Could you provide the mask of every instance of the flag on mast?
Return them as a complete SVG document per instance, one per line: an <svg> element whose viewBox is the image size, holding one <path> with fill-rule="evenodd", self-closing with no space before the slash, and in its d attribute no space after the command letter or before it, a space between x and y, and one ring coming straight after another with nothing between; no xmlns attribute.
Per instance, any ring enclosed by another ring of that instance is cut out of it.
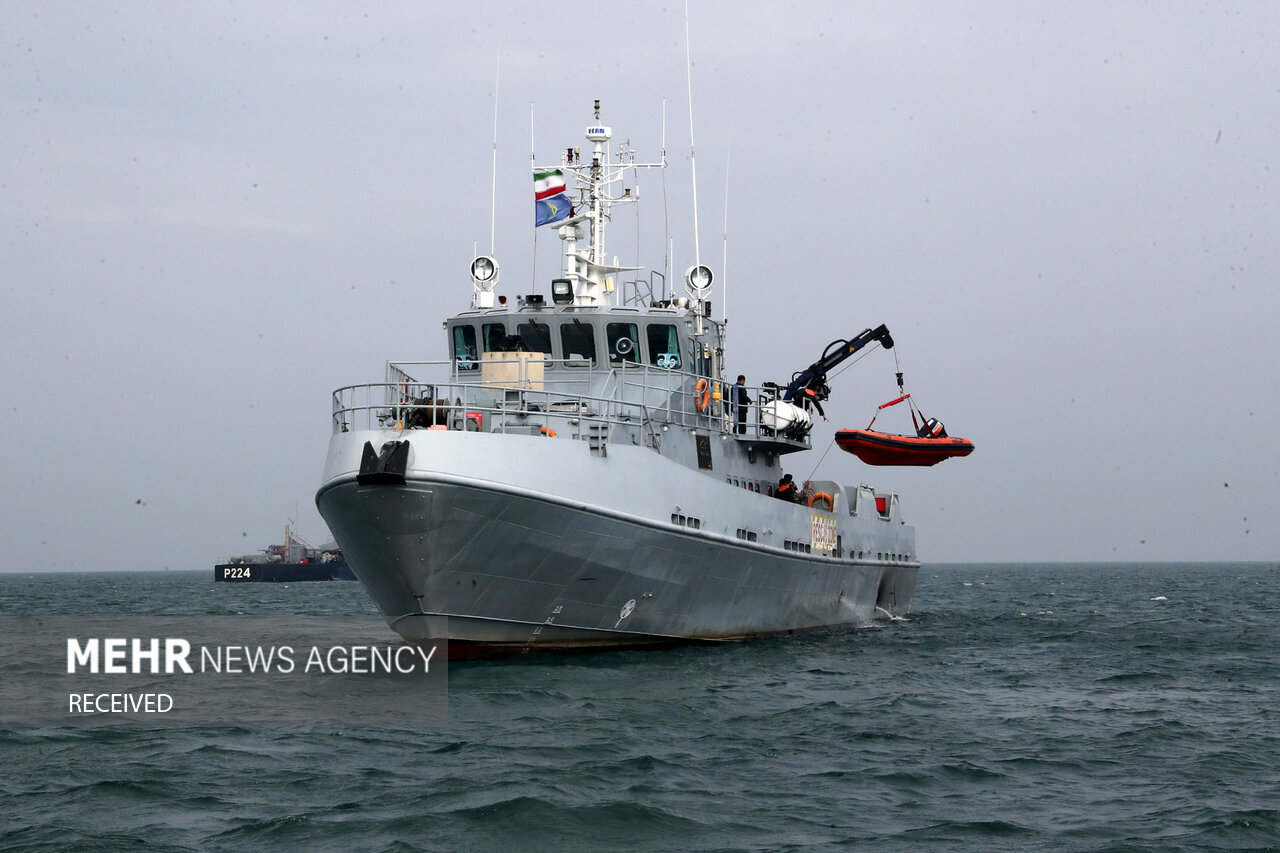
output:
<svg viewBox="0 0 1280 853"><path fill-rule="evenodd" d="M572 205L567 193L565 177L560 169L534 173L535 189L535 203L536 223L535 227L565 219L572 215Z"/></svg>

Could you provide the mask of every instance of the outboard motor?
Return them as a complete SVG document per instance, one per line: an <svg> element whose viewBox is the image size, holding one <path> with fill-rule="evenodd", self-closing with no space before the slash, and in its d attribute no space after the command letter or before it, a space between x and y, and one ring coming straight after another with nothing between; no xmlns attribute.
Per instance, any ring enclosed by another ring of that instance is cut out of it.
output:
<svg viewBox="0 0 1280 853"><path fill-rule="evenodd" d="M948 437L943 423L935 418L929 418L918 428L918 436L921 438L944 438Z"/></svg>

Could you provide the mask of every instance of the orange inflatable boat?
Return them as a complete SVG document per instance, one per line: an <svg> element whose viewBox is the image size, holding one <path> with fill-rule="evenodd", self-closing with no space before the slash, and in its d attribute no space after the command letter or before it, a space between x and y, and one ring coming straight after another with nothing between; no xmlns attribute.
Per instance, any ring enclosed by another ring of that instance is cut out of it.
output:
<svg viewBox="0 0 1280 853"><path fill-rule="evenodd" d="M975 447L968 439L954 437L924 438L890 434L869 430L838 430L834 438L840 448L856 456L870 466L932 466L948 458L968 456Z"/></svg>

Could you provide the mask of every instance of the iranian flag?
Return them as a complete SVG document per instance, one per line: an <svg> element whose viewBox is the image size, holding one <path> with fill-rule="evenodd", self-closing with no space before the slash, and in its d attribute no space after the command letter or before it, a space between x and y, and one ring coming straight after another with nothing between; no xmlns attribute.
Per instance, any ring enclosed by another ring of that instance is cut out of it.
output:
<svg viewBox="0 0 1280 853"><path fill-rule="evenodd" d="M566 193L566 183L563 171L557 170L534 173L535 189L535 199L540 201L558 194Z"/></svg>
<svg viewBox="0 0 1280 853"><path fill-rule="evenodd" d="M565 219L572 215L572 204L568 196L565 177L560 169L534 173L535 189L535 227Z"/></svg>

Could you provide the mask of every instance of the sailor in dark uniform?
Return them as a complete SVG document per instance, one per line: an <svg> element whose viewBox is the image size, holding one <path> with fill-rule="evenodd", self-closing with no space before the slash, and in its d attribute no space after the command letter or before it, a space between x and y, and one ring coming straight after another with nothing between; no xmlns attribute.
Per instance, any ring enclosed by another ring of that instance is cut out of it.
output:
<svg viewBox="0 0 1280 853"><path fill-rule="evenodd" d="M745 385L745 375L739 375L733 390L733 400L736 411L736 434L745 434L750 397Z"/></svg>

